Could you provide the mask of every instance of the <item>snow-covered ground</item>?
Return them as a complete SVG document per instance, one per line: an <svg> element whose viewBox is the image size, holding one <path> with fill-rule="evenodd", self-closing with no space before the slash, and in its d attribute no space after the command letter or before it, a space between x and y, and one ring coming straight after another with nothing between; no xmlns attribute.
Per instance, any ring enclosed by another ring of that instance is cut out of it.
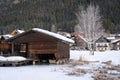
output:
<svg viewBox="0 0 120 80"><path fill-rule="evenodd" d="M93 70L101 69L104 65L105 68L106 64L101 63L104 62L110 61L112 62L110 66L109 64L108 66L110 69L111 65L120 65L120 51L111 51L99 52L95 52L95 55L91 55L90 56L89 51L70 51L71 55L70 54L71 63L63 65L34 65L28 66L12 67L0 67L0 80L95 80L92 77L94 73L93 74ZM110 73L115 74L115 73L119 74L120 72L116 71L117 70L113 71L109 70L108 73L108 74ZM77 61L77 60L82 57L82 58L83 61L88 61L86 64L86 62L82 62ZM0 57L1 58L5 59L4 58L4 57ZM88 63L90 61L92 63Z"/></svg>
<svg viewBox="0 0 120 80"><path fill-rule="evenodd" d="M111 59L112 63L112 64L116 65L120 64L120 51L116 51L112 50L114 51L108 51L110 50L101 52L97 51L93 54L95 55L90 55L90 52L88 51L78 51L74 50L72 51L71 52L70 59L77 60L79 60L81 56L83 59L83 60L90 61L98 61L103 62L110 61Z"/></svg>
<svg viewBox="0 0 120 80"><path fill-rule="evenodd" d="M32 66L12 67L0 67L0 80L81 80L79 79L84 80L84 77L85 77L89 78L85 80L90 80L89 77L91 75L84 75L86 76L82 77L70 76L63 72L62 69L64 66L54 65L32 65ZM62 70L57 70L60 69Z"/></svg>

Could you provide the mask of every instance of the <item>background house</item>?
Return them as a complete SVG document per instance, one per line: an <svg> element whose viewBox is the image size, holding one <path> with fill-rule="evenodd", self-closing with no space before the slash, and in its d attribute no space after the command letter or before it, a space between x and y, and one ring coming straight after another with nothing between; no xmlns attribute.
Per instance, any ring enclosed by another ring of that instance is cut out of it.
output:
<svg viewBox="0 0 120 80"><path fill-rule="evenodd" d="M15 29L9 34L13 36L14 36L18 34L20 34L24 32L24 30Z"/></svg>
<svg viewBox="0 0 120 80"><path fill-rule="evenodd" d="M10 55L11 51L10 48L11 46L12 45L5 41L8 39L16 35L24 32L25 31L21 30L16 29L14 30L9 34L6 34L0 35L0 55L5 56L10 56L11 54ZM16 46L15 48L17 48Z"/></svg>
<svg viewBox="0 0 120 80"><path fill-rule="evenodd" d="M72 34L73 38L75 42L72 48L73 49L86 50L87 48L87 42L84 40L82 40L84 39L80 37L83 37L83 33L81 32L75 32L73 33Z"/></svg>
<svg viewBox="0 0 120 80"><path fill-rule="evenodd" d="M95 42L95 50L98 51L103 51L111 49L110 48L110 42L106 37L102 36Z"/></svg>
<svg viewBox="0 0 120 80"><path fill-rule="evenodd" d="M114 50L120 50L120 38L118 39L114 39L116 40L111 41L113 51Z"/></svg>

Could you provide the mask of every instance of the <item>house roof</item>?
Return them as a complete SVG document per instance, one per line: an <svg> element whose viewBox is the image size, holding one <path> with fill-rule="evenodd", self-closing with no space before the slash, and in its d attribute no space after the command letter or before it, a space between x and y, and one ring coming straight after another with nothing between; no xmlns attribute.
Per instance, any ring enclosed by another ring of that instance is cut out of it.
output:
<svg viewBox="0 0 120 80"><path fill-rule="evenodd" d="M33 29L22 33L15 36L7 40L9 41L13 40L19 37L24 36L24 34L26 34L32 31L44 34L45 35L47 35L56 39L61 40L65 42L72 43L73 43L75 42L71 39L67 38L63 36L49 31L38 28L33 28Z"/></svg>
<svg viewBox="0 0 120 80"><path fill-rule="evenodd" d="M114 40L115 39L114 35L113 37L105 37L109 40Z"/></svg>
<svg viewBox="0 0 120 80"><path fill-rule="evenodd" d="M102 36L95 42L110 42L106 37Z"/></svg>
<svg viewBox="0 0 120 80"><path fill-rule="evenodd" d="M13 36L9 34L4 34L6 35L0 35L0 39L2 36L6 39L10 39L9 38L13 37Z"/></svg>
<svg viewBox="0 0 120 80"><path fill-rule="evenodd" d="M115 43L119 41L120 41L120 39L116 39L112 41L111 42L111 43Z"/></svg>
<svg viewBox="0 0 120 80"><path fill-rule="evenodd" d="M49 31L38 28L34 28L31 30L37 31L41 33L44 33L45 34L53 37L67 42L73 43L75 42L71 39L65 37L59 34L54 33Z"/></svg>
<svg viewBox="0 0 120 80"><path fill-rule="evenodd" d="M13 36L18 35L16 34L20 34L24 32L25 32L25 31L17 29L16 29L12 31L11 34Z"/></svg>
<svg viewBox="0 0 120 80"><path fill-rule="evenodd" d="M19 34L25 32L25 31L17 29L16 32Z"/></svg>

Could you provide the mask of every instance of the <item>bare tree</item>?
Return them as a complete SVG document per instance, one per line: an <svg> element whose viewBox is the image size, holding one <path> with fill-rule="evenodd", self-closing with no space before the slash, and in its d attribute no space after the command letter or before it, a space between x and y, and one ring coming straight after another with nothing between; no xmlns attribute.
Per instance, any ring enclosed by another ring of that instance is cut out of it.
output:
<svg viewBox="0 0 120 80"><path fill-rule="evenodd" d="M100 11L98 6L89 5L86 9L82 7L80 7L78 13L76 13L76 15L78 20L78 24L79 25L75 26L75 31L78 31L83 33L85 35L83 36L78 36L81 38L85 41L87 42L89 50L91 51L91 54L94 54L94 50L93 46L96 40L100 37L101 37L101 34L102 36L104 31L102 27L102 22L100 14Z"/></svg>

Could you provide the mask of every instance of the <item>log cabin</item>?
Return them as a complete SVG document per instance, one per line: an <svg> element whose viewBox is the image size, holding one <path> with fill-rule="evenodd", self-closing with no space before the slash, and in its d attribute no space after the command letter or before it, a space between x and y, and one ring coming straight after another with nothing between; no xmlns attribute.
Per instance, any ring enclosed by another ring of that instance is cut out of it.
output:
<svg viewBox="0 0 120 80"><path fill-rule="evenodd" d="M12 55L16 55L17 53L17 55L32 59L35 61L37 61L39 63L45 62L50 63L50 60L55 60L56 63L61 63L65 61L66 60L68 60L70 56L69 51L69 44L74 43L74 41L63 36L49 31L37 28L33 28L33 29L22 33L11 38L7 40L6 41L11 45L11 49ZM64 61L60 61L63 60L64 60Z"/></svg>

